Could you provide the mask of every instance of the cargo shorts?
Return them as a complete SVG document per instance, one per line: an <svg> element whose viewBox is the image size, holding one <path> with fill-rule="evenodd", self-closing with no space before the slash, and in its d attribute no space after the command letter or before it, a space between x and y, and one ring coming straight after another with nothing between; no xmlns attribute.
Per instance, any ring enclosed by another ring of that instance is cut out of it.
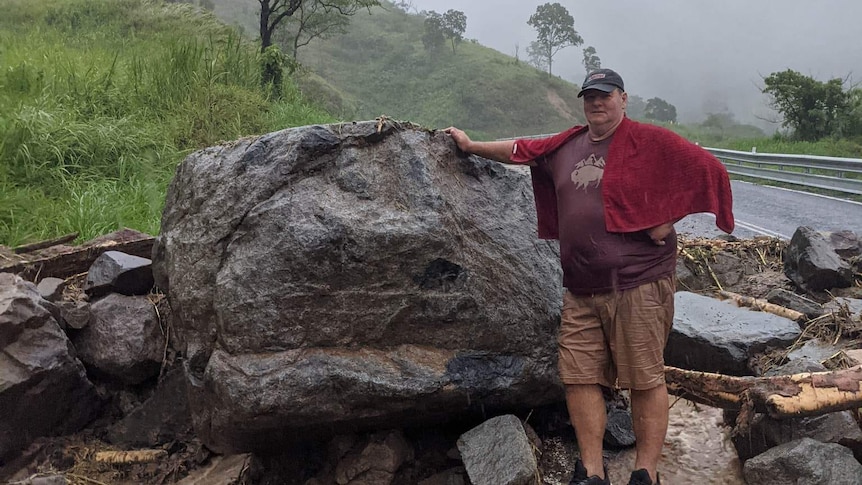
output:
<svg viewBox="0 0 862 485"><path fill-rule="evenodd" d="M639 390L651 389L664 383L664 350L673 323L675 279L673 275L634 288L590 295L576 295L566 291L564 295L560 331L558 338L560 378L564 384L597 384L609 387Z"/></svg>

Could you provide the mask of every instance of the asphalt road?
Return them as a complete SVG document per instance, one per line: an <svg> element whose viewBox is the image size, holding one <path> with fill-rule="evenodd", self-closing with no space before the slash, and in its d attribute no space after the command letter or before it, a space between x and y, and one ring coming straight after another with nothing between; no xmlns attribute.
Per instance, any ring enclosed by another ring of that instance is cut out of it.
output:
<svg viewBox="0 0 862 485"><path fill-rule="evenodd" d="M789 240L799 226L808 226L821 231L851 230L862 236L862 203L854 202L775 187L758 185L746 182L732 181L733 201L736 226L733 235L739 238L750 238L760 235L765 235ZM709 214L698 214L687 217L676 224L676 231L694 236L713 237L723 234L714 224L714 217Z"/></svg>

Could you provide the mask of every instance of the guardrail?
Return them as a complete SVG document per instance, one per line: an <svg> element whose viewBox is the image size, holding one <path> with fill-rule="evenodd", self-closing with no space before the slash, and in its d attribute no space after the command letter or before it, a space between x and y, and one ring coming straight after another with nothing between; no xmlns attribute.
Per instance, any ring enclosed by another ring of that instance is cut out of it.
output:
<svg viewBox="0 0 862 485"><path fill-rule="evenodd" d="M852 194L862 195L862 159L844 158L804 155L777 154L748 152L703 147L723 162L729 173L778 182L788 183Z"/></svg>
<svg viewBox="0 0 862 485"><path fill-rule="evenodd" d="M862 159L803 155L758 153L754 150L749 152L703 147L717 157L726 167L729 173L754 178L858 195L862 195ZM524 136L519 138L543 138L553 134ZM500 140L509 140L518 138L504 138Z"/></svg>

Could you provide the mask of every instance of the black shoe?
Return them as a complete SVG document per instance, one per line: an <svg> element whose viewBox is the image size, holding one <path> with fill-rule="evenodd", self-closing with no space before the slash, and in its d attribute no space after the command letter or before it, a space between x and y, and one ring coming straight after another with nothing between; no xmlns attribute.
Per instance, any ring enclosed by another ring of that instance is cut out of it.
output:
<svg viewBox="0 0 862 485"><path fill-rule="evenodd" d="M587 471L580 459L575 462L575 468L574 475L568 485L610 485L606 466L604 469L605 478L602 479L595 475L587 477Z"/></svg>
<svg viewBox="0 0 862 485"><path fill-rule="evenodd" d="M659 473L656 473L656 482L652 481L648 472L646 469L640 469L631 473L630 480L628 485L661 485Z"/></svg>

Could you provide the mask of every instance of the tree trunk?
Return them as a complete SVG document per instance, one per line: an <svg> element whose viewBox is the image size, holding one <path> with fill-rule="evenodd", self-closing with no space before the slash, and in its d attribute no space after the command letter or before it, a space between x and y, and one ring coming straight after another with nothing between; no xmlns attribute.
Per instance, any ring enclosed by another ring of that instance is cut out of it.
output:
<svg viewBox="0 0 862 485"><path fill-rule="evenodd" d="M94 261L103 253L107 251L118 251L137 256L151 258L152 248L154 240L152 236L129 229L125 229L108 235L100 237L81 246L73 246L57 245L21 254L5 254L0 250L0 272L16 273L23 278L32 281L36 281L46 277L67 278L87 271Z"/></svg>
<svg viewBox="0 0 862 485"><path fill-rule="evenodd" d="M732 409L751 409L755 412L765 413L776 419L819 415L839 411L862 408L862 366L827 372L807 373L767 377L738 377L687 370L666 366L665 373L668 390L672 394L709 406Z"/></svg>

